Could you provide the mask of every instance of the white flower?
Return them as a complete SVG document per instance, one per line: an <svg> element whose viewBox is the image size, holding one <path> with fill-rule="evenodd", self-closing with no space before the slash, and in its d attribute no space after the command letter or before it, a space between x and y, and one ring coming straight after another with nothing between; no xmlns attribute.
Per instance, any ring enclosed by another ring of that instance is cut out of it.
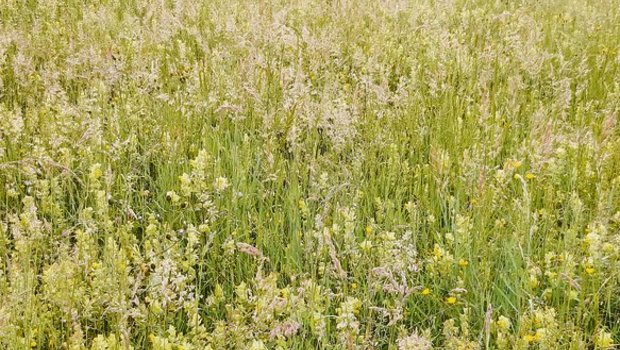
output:
<svg viewBox="0 0 620 350"><path fill-rule="evenodd" d="M213 186L216 192L221 192L227 189L230 185L227 178L223 177L220 177L216 178L213 184Z"/></svg>
<svg viewBox="0 0 620 350"><path fill-rule="evenodd" d="M426 337L417 333L415 330L411 335L397 340L398 350L428 350L432 349L432 342Z"/></svg>

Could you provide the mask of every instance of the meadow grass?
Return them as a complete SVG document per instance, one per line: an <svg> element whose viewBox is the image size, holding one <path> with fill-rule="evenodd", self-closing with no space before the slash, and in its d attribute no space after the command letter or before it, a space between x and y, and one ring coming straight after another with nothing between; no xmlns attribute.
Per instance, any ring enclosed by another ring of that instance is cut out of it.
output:
<svg viewBox="0 0 620 350"><path fill-rule="evenodd" d="M4 349L401 349L612 349L620 339L620 2L616 0L415 0L303 1L173 0L35 1L0 0L0 347Z"/></svg>

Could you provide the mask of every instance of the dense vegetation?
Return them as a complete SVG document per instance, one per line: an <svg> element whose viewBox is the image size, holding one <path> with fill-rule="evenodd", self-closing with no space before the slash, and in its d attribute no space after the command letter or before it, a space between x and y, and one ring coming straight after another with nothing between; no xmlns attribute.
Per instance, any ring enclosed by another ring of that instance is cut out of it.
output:
<svg viewBox="0 0 620 350"><path fill-rule="evenodd" d="M135 0L0 0L0 347L4 349L400 349L611 349L620 339L620 5L617 0L381 0L243 1Z"/></svg>

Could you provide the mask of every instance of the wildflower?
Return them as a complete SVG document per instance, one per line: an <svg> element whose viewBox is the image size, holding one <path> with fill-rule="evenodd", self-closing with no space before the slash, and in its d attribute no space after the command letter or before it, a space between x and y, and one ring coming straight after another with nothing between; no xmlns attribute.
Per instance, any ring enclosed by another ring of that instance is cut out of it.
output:
<svg viewBox="0 0 620 350"><path fill-rule="evenodd" d="M210 157L206 150L202 149L198 152L198 153L195 159L191 160L190 164L194 173L201 173L207 168L210 158Z"/></svg>
<svg viewBox="0 0 620 350"><path fill-rule="evenodd" d="M209 225L205 224L200 224L198 227L198 231L202 233L207 233L211 230L210 229Z"/></svg>
<svg viewBox="0 0 620 350"><path fill-rule="evenodd" d="M322 339L325 335L326 328L326 324L325 317L319 312L314 311L310 316L310 328L313 334Z"/></svg>
<svg viewBox="0 0 620 350"><path fill-rule="evenodd" d="M156 234L158 230L158 228L156 224L155 223L151 223L146 227L145 232L147 236L152 236Z"/></svg>
<svg viewBox="0 0 620 350"><path fill-rule="evenodd" d="M289 320L275 327L270 333L270 338L273 339L279 337L284 337L288 338L296 334L300 327L300 323L295 321Z"/></svg>
<svg viewBox="0 0 620 350"><path fill-rule="evenodd" d="M396 237L395 232L389 231L387 231L382 234L382 238L383 240L388 242L397 240L396 239Z"/></svg>
<svg viewBox="0 0 620 350"><path fill-rule="evenodd" d="M99 179L103 174L103 172L101 168L101 164L97 163L95 164L93 164L90 168L89 175L89 179L91 182L95 182L99 180Z"/></svg>
<svg viewBox="0 0 620 350"><path fill-rule="evenodd" d="M95 262L91 263L91 269L94 271L98 270L101 266L102 265L98 262Z"/></svg>
<svg viewBox="0 0 620 350"><path fill-rule="evenodd" d="M579 300L579 294L578 292L574 290L570 290L567 295L570 300L575 300L575 301Z"/></svg>
<svg viewBox="0 0 620 350"><path fill-rule="evenodd" d="M453 296L450 296L446 298L446 303L450 305L452 305L456 304L457 300L457 298Z"/></svg>
<svg viewBox="0 0 620 350"><path fill-rule="evenodd" d="M373 245L372 241L368 240L364 240L361 244L360 242L360 247L363 251L368 252L372 249Z"/></svg>
<svg viewBox="0 0 620 350"><path fill-rule="evenodd" d="M451 243L454 242L455 239L453 234L451 232L447 232L445 235L445 239L449 242Z"/></svg>
<svg viewBox="0 0 620 350"><path fill-rule="evenodd" d="M408 201L405 205L405 209L409 214L413 214L415 209L416 209L416 204L414 202L410 201Z"/></svg>
<svg viewBox="0 0 620 350"><path fill-rule="evenodd" d="M415 330L411 335L397 339L398 350L429 350L433 348L431 340L429 340L427 336L418 334Z"/></svg>
<svg viewBox="0 0 620 350"><path fill-rule="evenodd" d="M468 261L464 259L460 259L458 262L458 265L463 268L467 266L468 266Z"/></svg>
<svg viewBox="0 0 620 350"><path fill-rule="evenodd" d="M498 329L499 329L503 331L507 331L510 327L511 325L511 321L506 317L502 315L502 316L499 317L496 324L497 324Z"/></svg>
<svg viewBox="0 0 620 350"><path fill-rule="evenodd" d="M532 173L527 173L525 176L526 179L531 180L535 178L537 178L535 177L537 176Z"/></svg>
<svg viewBox="0 0 620 350"><path fill-rule="evenodd" d="M6 193L7 197L12 198L17 198L19 194L14 188L8 188L6 191Z"/></svg>
<svg viewBox="0 0 620 350"><path fill-rule="evenodd" d="M599 244L601 239L600 235L595 232L589 232L583 240L586 245L589 246L594 246L598 247L598 243Z"/></svg>
<svg viewBox="0 0 620 350"><path fill-rule="evenodd" d="M193 189L192 182L192 180L189 174L185 173L179 176L179 180L181 184L181 191L183 195L188 196L192 193Z"/></svg>
<svg viewBox="0 0 620 350"><path fill-rule="evenodd" d="M347 297L347 298L341 305L339 309L341 313L347 313L358 314L359 312L360 307L362 306L362 302L357 298L353 297Z"/></svg>
<svg viewBox="0 0 620 350"><path fill-rule="evenodd" d="M267 349L263 341L259 340L253 340L249 347L247 348L250 350L263 350Z"/></svg>
<svg viewBox="0 0 620 350"><path fill-rule="evenodd" d="M181 197L174 191L168 191L166 194L166 198L169 200L174 204L178 203L180 201Z"/></svg>
<svg viewBox="0 0 620 350"><path fill-rule="evenodd" d="M535 335L535 341L539 342L543 341L548 338L549 334L549 332L547 328L540 328L536 330Z"/></svg>
<svg viewBox="0 0 620 350"><path fill-rule="evenodd" d="M539 286L539 284L540 284L538 279L537 276L533 275L530 275L529 280L529 284L530 288L534 289L535 288Z"/></svg>
<svg viewBox="0 0 620 350"><path fill-rule="evenodd" d="M236 246L235 242L232 238L228 238L222 245L222 249L226 252L225 253L230 255L231 254L234 252Z"/></svg>
<svg viewBox="0 0 620 350"><path fill-rule="evenodd" d="M504 163L504 169L509 170L513 169L517 169L521 167L522 166L522 162L517 160L511 160Z"/></svg>
<svg viewBox="0 0 620 350"><path fill-rule="evenodd" d="M617 248L612 244L608 242L607 242L603 244L602 247L603 252L609 255L615 253Z"/></svg>
<svg viewBox="0 0 620 350"><path fill-rule="evenodd" d="M601 329L596 336L595 341L596 346L602 349L607 349L611 348L615 345L611 333L602 330Z"/></svg>
<svg viewBox="0 0 620 350"><path fill-rule="evenodd" d="M435 223L436 219L434 215L430 214L427 217L428 222L432 224L433 223Z"/></svg>
<svg viewBox="0 0 620 350"><path fill-rule="evenodd" d="M436 260L440 260L444 255L445 254L443 249L437 244L435 244L434 247L433 251L433 255Z"/></svg>
<svg viewBox="0 0 620 350"><path fill-rule="evenodd" d="M213 186L216 192L222 192L228 188L230 186L227 178L223 177L219 177L215 179Z"/></svg>
<svg viewBox="0 0 620 350"><path fill-rule="evenodd" d="M217 284L216 285L213 293L214 299L214 301L219 303L220 302L224 301L225 299L224 291L221 285L219 283Z"/></svg>
<svg viewBox="0 0 620 350"><path fill-rule="evenodd" d="M338 336L341 341L351 341L351 339L356 339L359 332L359 328L360 324L356 317L362 304L362 303L359 299L352 297L347 297L345 301L341 302L339 307L337 309L336 327L338 331Z"/></svg>
<svg viewBox="0 0 620 350"><path fill-rule="evenodd" d="M367 236L368 236L372 234L373 233L373 229L372 226L368 225L367 227L366 225L365 232Z"/></svg>
<svg viewBox="0 0 620 350"><path fill-rule="evenodd" d="M431 294L431 290L428 288L424 288L421 292L422 295L426 296Z"/></svg>

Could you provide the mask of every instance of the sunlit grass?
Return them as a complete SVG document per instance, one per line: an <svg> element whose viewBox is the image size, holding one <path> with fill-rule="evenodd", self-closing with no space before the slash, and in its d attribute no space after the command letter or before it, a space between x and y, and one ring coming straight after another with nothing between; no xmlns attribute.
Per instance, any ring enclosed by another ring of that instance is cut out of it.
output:
<svg viewBox="0 0 620 350"><path fill-rule="evenodd" d="M0 347L4 349L368 349L612 349L620 339L620 126L620 7L615 0L587 1L234 1L4 1L0 3Z"/></svg>

